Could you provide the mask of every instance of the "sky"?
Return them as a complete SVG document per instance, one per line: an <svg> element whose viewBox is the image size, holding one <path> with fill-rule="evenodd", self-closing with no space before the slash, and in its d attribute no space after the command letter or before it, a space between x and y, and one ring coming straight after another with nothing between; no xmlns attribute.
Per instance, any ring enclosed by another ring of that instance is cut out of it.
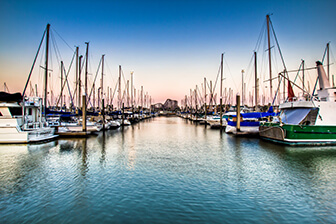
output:
<svg viewBox="0 0 336 224"><path fill-rule="evenodd" d="M58 47L51 46L51 50L60 54L60 59L52 52L50 65L52 76L49 87L56 93L60 82L59 61L63 60L66 68L69 67L75 46L79 46L80 55L85 55L85 42L89 42L89 80L92 82L97 70L100 58L104 53L106 65L104 72L105 85L114 88L118 77L118 68L120 64L125 78L130 80L130 73L134 71L134 84L137 91L142 86L156 103L163 102L168 98L180 101L197 85L200 90L205 77L215 83L220 63L221 54L224 53L224 87L232 88L235 94L241 92L241 69L245 70L245 80L248 92L253 90L251 59L259 38L264 26L267 14L271 14L271 20L288 71L297 69L304 58L307 67L314 67L317 60L321 60L327 43L330 42L331 62L335 61L334 55L336 40L336 1L331 0L257 1L205 1L189 0L135 1L131 0L115 1L29 1L1 0L0 5L0 91L5 81L11 92L22 92L24 87L46 25L50 22L53 39ZM261 41L258 51L258 71L261 81L261 94L267 94L267 83L263 81L268 79L265 41ZM42 88L44 59L43 52L37 60L32 77L32 83L37 84L40 92ZM272 41L272 50L275 55L273 73L277 74L283 70L279 56L276 56L276 42ZM312 86L317 73L310 69L308 80ZM74 82L74 68L69 73L69 81ZM336 74L335 65L331 65L331 74ZM217 85L216 92L220 91Z"/></svg>

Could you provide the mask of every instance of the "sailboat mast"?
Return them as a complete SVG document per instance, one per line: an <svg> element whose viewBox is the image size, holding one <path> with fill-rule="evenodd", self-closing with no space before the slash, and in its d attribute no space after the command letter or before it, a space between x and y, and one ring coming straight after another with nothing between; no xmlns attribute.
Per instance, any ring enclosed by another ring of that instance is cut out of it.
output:
<svg viewBox="0 0 336 224"><path fill-rule="evenodd" d="M134 98L133 91L133 70L131 73L131 100L132 114L132 118L134 118L134 101L133 96Z"/></svg>
<svg viewBox="0 0 336 224"><path fill-rule="evenodd" d="M207 117L207 111L206 96L207 98L206 89L206 78L204 78L204 109L205 117L204 117L206 121ZM207 124L206 122L205 124Z"/></svg>
<svg viewBox="0 0 336 224"><path fill-rule="evenodd" d="M118 87L118 106L121 110L122 103L121 105L121 65L119 65L119 72Z"/></svg>
<svg viewBox="0 0 336 224"><path fill-rule="evenodd" d="M302 60L302 86L303 92L304 94L305 86L305 81L304 68L305 62L306 61Z"/></svg>
<svg viewBox="0 0 336 224"><path fill-rule="evenodd" d="M329 55L329 43L327 43L327 76L329 83L330 81L330 70Z"/></svg>
<svg viewBox="0 0 336 224"><path fill-rule="evenodd" d="M212 83L211 79L210 82L210 96L209 105L212 109L213 92Z"/></svg>
<svg viewBox="0 0 336 224"><path fill-rule="evenodd" d="M37 84L35 84L35 96L38 97L38 93Z"/></svg>
<svg viewBox="0 0 336 224"><path fill-rule="evenodd" d="M86 46L87 44L86 50L86 54L85 69L85 94L87 97L87 88L88 80L87 82L88 68L88 54L89 46L89 42L85 42ZM86 100L88 100L87 98Z"/></svg>
<svg viewBox="0 0 336 224"><path fill-rule="evenodd" d="M195 118L197 121L197 111L198 113L197 109L198 111L197 102L197 84L194 92L195 94Z"/></svg>
<svg viewBox="0 0 336 224"><path fill-rule="evenodd" d="M63 61L61 61L61 89L62 87L63 85ZM60 96L61 104L60 105L62 109L63 103L63 89L62 89L61 90Z"/></svg>
<svg viewBox="0 0 336 224"><path fill-rule="evenodd" d="M101 79L101 95L100 99L101 101L104 97L104 93L103 82L104 66L104 56L106 55L102 55L102 64ZM104 110L104 108L101 109Z"/></svg>
<svg viewBox="0 0 336 224"><path fill-rule="evenodd" d="M78 50L79 52L79 48L77 45L76 50L76 68L75 72L76 78L75 77L76 81L76 88L75 88L76 90L74 94L75 95L77 95L77 88L79 88L78 82L79 80L78 74L79 58L79 54ZM77 96L77 99L81 98L79 97L81 96Z"/></svg>
<svg viewBox="0 0 336 224"><path fill-rule="evenodd" d="M144 97L143 86L141 86L141 108L142 110L144 106L143 101L144 101L143 98L144 98L143 95Z"/></svg>
<svg viewBox="0 0 336 224"><path fill-rule="evenodd" d="M50 24L47 24L47 28L45 29L47 29L46 44L46 54L45 67L45 71L44 94L44 111L46 115L47 103L47 96L48 92L47 88L48 80L48 63L49 47L49 38Z"/></svg>
<svg viewBox="0 0 336 224"><path fill-rule="evenodd" d="M258 85L257 70L257 54L258 53L254 52L254 56L255 70L255 106L259 105L258 104Z"/></svg>
<svg viewBox="0 0 336 224"><path fill-rule="evenodd" d="M222 92L223 76L223 52L221 55L221 72L220 87L220 128L222 128L222 122L223 124L222 115Z"/></svg>
<svg viewBox="0 0 336 224"><path fill-rule="evenodd" d="M270 20L269 15L266 15L267 21L267 28L268 44L268 50L269 62L269 66L270 82L270 96L271 100L273 99L272 88L272 71L271 67L272 69L271 62L271 54L270 37L270 28L269 23L270 25Z"/></svg>
<svg viewBox="0 0 336 224"><path fill-rule="evenodd" d="M81 84L82 86L81 79L81 71L82 57L83 57L82 54L79 58L79 64L78 71L79 69L78 80L78 107L81 108L81 98L82 100L81 91Z"/></svg>
<svg viewBox="0 0 336 224"><path fill-rule="evenodd" d="M244 91L244 70L240 71L242 72L242 95L241 99L242 103L241 105L244 106L244 100L245 96Z"/></svg>

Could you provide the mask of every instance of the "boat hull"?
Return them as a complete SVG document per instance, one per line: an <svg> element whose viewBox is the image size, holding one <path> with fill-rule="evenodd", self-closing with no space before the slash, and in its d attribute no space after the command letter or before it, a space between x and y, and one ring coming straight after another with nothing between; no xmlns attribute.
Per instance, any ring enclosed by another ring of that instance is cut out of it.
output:
<svg viewBox="0 0 336 224"><path fill-rule="evenodd" d="M322 125L293 125L285 124L281 125L278 123L271 123L267 122L260 125L259 130L259 134L261 138L275 142L290 145L336 145L336 126L328 125L330 126Z"/></svg>
<svg viewBox="0 0 336 224"><path fill-rule="evenodd" d="M258 127L259 126L241 126L239 131L241 134L250 135L258 135L259 130ZM236 134L238 133L236 127L236 126L227 125L226 128L225 132L229 134Z"/></svg>
<svg viewBox="0 0 336 224"><path fill-rule="evenodd" d="M59 136L54 134L54 130L55 129L46 127L47 128L41 128L37 130L27 131L20 131L15 127L10 127L6 128L1 128L0 131L1 132L0 139L0 143L3 144L7 144L11 143L15 144L26 143L33 143L51 140Z"/></svg>

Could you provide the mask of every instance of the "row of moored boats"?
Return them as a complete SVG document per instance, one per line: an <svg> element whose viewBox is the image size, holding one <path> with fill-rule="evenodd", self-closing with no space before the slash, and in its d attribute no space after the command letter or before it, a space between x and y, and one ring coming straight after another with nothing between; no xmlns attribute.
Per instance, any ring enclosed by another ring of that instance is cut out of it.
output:
<svg viewBox="0 0 336 224"><path fill-rule="evenodd" d="M188 114L181 113L181 117L208 124L213 128L220 128L225 130L225 132L237 135L255 135L259 136L263 139L278 143L293 145L336 145L336 120L333 114L336 110L336 88L331 86L327 77L325 71L321 62L317 62L316 67L318 75L319 88L316 93L308 94L299 99L295 97L288 97L286 101L280 104L278 113L273 112L272 105L267 112L247 112L239 109L239 114L235 111L229 111L222 116L222 124L220 124L220 116L208 115L202 118ZM239 121L237 123L237 117L240 117Z"/></svg>
<svg viewBox="0 0 336 224"><path fill-rule="evenodd" d="M46 117L43 111L42 98L36 97L22 97L21 93L11 94L0 91L0 143L29 143L47 141L62 136L76 136L74 137L87 136L104 130L113 129L117 129L123 126L128 126L141 120L154 116L154 114L150 113L145 114L125 113L123 114L120 112L108 115L88 116L85 123L85 130L83 127L83 121L82 116L74 116L76 114L59 111L57 112L48 110Z"/></svg>

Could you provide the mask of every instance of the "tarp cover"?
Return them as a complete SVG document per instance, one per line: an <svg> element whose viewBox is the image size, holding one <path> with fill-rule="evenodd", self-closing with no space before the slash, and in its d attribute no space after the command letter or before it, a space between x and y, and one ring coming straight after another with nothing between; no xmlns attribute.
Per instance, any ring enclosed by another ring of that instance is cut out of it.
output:
<svg viewBox="0 0 336 224"><path fill-rule="evenodd" d="M22 97L21 93L16 93L12 94L4 92L0 92L0 101L5 102L21 102L23 97Z"/></svg>
<svg viewBox="0 0 336 224"><path fill-rule="evenodd" d="M250 112L246 113L241 113L241 117L246 118L262 118L272 116L276 116L277 114L277 113L261 112ZM230 115L230 117L236 117L236 115Z"/></svg>
<svg viewBox="0 0 336 224"><path fill-rule="evenodd" d="M300 123L307 115L311 109L309 108L297 108L293 109L285 109L281 112L280 117L282 122L286 124L291 124L296 125Z"/></svg>
<svg viewBox="0 0 336 224"><path fill-rule="evenodd" d="M259 126L260 123L257 121L242 121L241 123L240 121L240 126L249 127L255 126ZM232 121L227 121L227 124L230 126L236 126L237 124L236 122Z"/></svg>

